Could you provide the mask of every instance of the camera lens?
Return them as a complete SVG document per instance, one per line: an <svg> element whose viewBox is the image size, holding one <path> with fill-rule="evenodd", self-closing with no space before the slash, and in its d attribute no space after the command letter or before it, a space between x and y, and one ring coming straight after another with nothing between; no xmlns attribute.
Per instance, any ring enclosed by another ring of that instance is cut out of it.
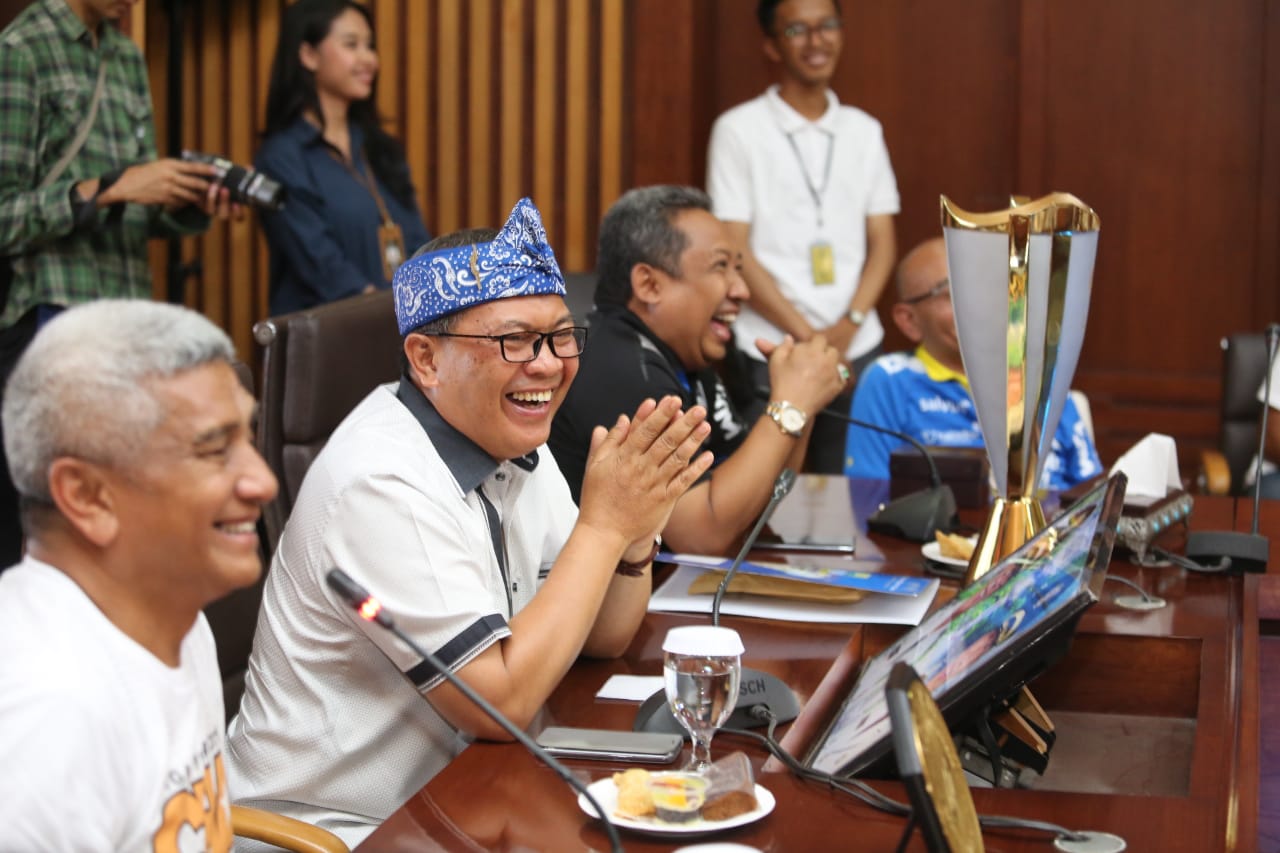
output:
<svg viewBox="0 0 1280 853"><path fill-rule="evenodd" d="M232 200L257 206L270 211L279 210L283 205L285 194L284 187L278 182L257 171L232 164L220 182L230 190Z"/></svg>
<svg viewBox="0 0 1280 853"><path fill-rule="evenodd" d="M279 210L283 206L286 193L285 188L278 182L265 175L254 170L240 166L220 157L199 152L184 150L181 158L186 161L203 163L215 166L218 170L214 178L217 183L227 188L233 202L252 205L271 211Z"/></svg>

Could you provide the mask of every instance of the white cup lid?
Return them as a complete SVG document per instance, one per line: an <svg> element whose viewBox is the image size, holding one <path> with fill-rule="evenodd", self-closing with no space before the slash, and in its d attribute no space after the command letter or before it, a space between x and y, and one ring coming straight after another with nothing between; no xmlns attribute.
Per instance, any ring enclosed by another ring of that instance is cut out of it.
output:
<svg viewBox="0 0 1280 853"><path fill-rule="evenodd" d="M703 625L672 628L667 632L663 645L663 650L669 653L712 656L740 656L744 651L744 646L738 633L733 629Z"/></svg>

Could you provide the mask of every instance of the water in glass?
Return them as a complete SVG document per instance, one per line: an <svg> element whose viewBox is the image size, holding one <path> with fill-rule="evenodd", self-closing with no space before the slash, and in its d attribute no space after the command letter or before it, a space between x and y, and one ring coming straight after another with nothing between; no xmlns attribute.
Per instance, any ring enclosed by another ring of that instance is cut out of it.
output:
<svg viewBox="0 0 1280 853"><path fill-rule="evenodd" d="M702 772L710 765L710 742L715 732L727 719L735 707L738 695L741 670L739 654L708 654L685 646L681 651L666 650L664 658L664 683L669 705L674 716L690 733L694 745L689 769ZM735 634L733 640L741 645Z"/></svg>

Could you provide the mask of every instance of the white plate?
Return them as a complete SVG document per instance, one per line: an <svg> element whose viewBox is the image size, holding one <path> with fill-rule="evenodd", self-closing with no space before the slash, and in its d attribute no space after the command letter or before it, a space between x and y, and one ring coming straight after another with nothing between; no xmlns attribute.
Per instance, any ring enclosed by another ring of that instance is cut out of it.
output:
<svg viewBox="0 0 1280 853"><path fill-rule="evenodd" d="M961 567L967 567L969 562L967 559L957 558L945 556L941 553L940 546L937 541L932 541L924 544L921 549L923 556L931 561L946 565ZM972 537L970 541L976 545L976 537Z"/></svg>
<svg viewBox="0 0 1280 853"><path fill-rule="evenodd" d="M721 821L709 821L699 818L686 823L669 823L660 821L655 818L632 818L615 814L617 799L617 788L611 777L606 777L589 784L588 789L608 815L615 826L642 833L665 835L697 835L715 832L752 823L769 814L775 808L775 797L761 785L755 784L757 809ZM578 805L590 817L597 817L596 811L584 794L578 796Z"/></svg>

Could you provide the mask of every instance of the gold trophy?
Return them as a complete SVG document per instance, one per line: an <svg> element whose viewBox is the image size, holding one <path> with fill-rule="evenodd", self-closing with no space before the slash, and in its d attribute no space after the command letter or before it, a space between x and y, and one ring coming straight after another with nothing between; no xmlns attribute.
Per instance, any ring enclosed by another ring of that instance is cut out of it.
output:
<svg viewBox="0 0 1280 853"><path fill-rule="evenodd" d="M971 558L965 583L981 577L1000 559L1017 549L1047 523L1039 500L1041 479L1078 361L1086 325L1100 220L1093 210L1071 194L1054 193L1033 201L1015 199L1012 208L988 213L965 212L941 196L941 209L954 311L960 350L998 494Z"/></svg>

